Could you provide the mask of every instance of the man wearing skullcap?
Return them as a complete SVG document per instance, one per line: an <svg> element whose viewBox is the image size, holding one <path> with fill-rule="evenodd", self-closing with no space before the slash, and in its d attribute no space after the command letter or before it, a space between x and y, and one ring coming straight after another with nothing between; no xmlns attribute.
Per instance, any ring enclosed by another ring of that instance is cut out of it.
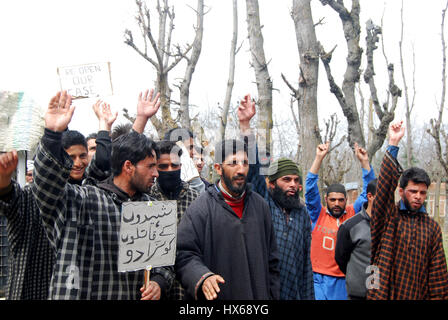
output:
<svg viewBox="0 0 448 320"><path fill-rule="evenodd" d="M324 158L328 152L330 143L319 144L316 149L316 155L308 174L306 178L306 184L305 201L312 225L311 259L314 276L314 284L315 296L317 300L347 300L347 294L344 274L340 269L335 259L335 250L338 230L340 225L361 210L363 204L367 201L366 194L366 188L369 182L375 178L375 174L369 163L368 155L366 150L354 144L355 153L362 166L363 190L353 205L347 205L347 199L345 187L341 184L332 184L327 189L325 198L326 206L322 207L318 184L318 172Z"/></svg>
<svg viewBox="0 0 448 320"><path fill-rule="evenodd" d="M288 158L280 158L272 163L266 172L260 172L262 168L256 149L255 138L250 129L250 119L255 115L255 104L248 94L240 104L238 114L242 139L247 141L250 156L249 160L255 159L255 163L251 161L248 177L255 191L262 195L269 207L277 243L279 259L280 281L280 300L314 300L313 276L310 256L311 234L311 225L306 206L300 201L299 194L302 189L302 178L298 165ZM261 174L268 176L266 184Z"/></svg>

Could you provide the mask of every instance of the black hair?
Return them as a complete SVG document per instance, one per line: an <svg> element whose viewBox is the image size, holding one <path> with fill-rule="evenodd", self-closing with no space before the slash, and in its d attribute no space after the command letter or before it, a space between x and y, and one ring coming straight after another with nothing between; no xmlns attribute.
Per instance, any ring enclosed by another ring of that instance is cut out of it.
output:
<svg viewBox="0 0 448 320"><path fill-rule="evenodd" d="M215 149L215 163L222 164L225 159L230 155L233 155L240 151L244 151L247 156L248 152L248 149L247 144L240 140L233 139L229 139L216 144Z"/></svg>
<svg viewBox="0 0 448 320"><path fill-rule="evenodd" d="M177 153L178 157L180 158L182 154L182 149L173 141L171 141L163 140L156 143L159 155L157 156L159 157L163 154L171 154L171 152L173 152Z"/></svg>
<svg viewBox="0 0 448 320"><path fill-rule="evenodd" d="M83 134L82 135L79 131L73 130L67 130L62 133L62 136L61 141L63 149L67 149L75 145L81 145L88 149L86 140Z"/></svg>
<svg viewBox="0 0 448 320"><path fill-rule="evenodd" d="M377 182L378 180L376 179L371 180L368 184L366 189L366 193L370 193L374 196L376 194Z"/></svg>
<svg viewBox="0 0 448 320"><path fill-rule="evenodd" d="M171 129L165 134L164 139L165 140L177 142L178 141L184 141L194 137L193 134L190 130L183 128L175 128Z"/></svg>
<svg viewBox="0 0 448 320"><path fill-rule="evenodd" d="M114 127L111 133L111 140L113 141L120 136L128 133L131 131L133 124L129 123L125 123L127 124L119 124Z"/></svg>
<svg viewBox="0 0 448 320"><path fill-rule="evenodd" d="M328 194L333 192L337 193L341 193L345 195L343 196L346 197L346 190L343 184L335 183L331 185L327 188L326 194L328 197Z"/></svg>
<svg viewBox="0 0 448 320"><path fill-rule="evenodd" d="M92 139L95 139L96 141L98 134L94 132L94 133L89 134L86 138L85 137L86 142Z"/></svg>
<svg viewBox="0 0 448 320"><path fill-rule="evenodd" d="M144 160L147 156L152 157L154 152L156 153L156 157L159 158L157 146L154 141L142 134L133 131L118 137L112 144L111 163L113 177L121 174L123 164L127 159L135 166L139 161Z"/></svg>
<svg viewBox="0 0 448 320"><path fill-rule="evenodd" d="M422 169L417 167L412 167L404 171L400 179L400 188L401 188L405 189L408 184L410 180L411 181L416 184L423 183L424 183L428 188L431 183L431 181L428 175L425 170Z"/></svg>

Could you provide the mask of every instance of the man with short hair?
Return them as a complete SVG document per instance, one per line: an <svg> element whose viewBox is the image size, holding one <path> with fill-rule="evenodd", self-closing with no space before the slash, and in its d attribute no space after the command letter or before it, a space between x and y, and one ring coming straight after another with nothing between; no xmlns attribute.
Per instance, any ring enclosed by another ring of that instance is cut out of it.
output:
<svg viewBox="0 0 448 320"><path fill-rule="evenodd" d="M221 180L211 186L192 203L185 213L179 225L177 242L176 273L189 298L210 300L217 299L260 300L279 299L278 257L274 231L268 207L264 200L247 185L247 175L249 168L246 144L237 140L226 140L216 146L214 167Z"/></svg>
<svg viewBox="0 0 448 320"><path fill-rule="evenodd" d="M165 140L157 143L158 154L157 163L158 178L152 187L149 194L156 200L161 201L172 200L176 200L177 204L177 223L179 223L186 210L199 195L197 191L191 188L187 182L181 180L181 175L180 173L182 164L181 161L182 149L174 142ZM168 299L177 300L184 300L184 291L179 282L176 279L167 295Z"/></svg>
<svg viewBox="0 0 448 320"><path fill-rule="evenodd" d="M281 158L271 163L267 171L268 185L260 174L261 165L256 150L255 137L250 128L250 121L255 114L255 103L247 94L240 103L238 114L240 129L243 140L247 140L249 145L249 153L256 156L256 164L250 164L249 179L255 189L265 200L269 207L275 232L279 256L280 286L280 300L314 300L314 291L313 276L310 257L311 233L311 224L305 205L300 201L299 194L302 189L302 179L300 169L291 159Z"/></svg>
<svg viewBox="0 0 448 320"><path fill-rule="evenodd" d="M96 151L96 146L97 132L89 134L86 138L88 154L88 162L91 162L92 158Z"/></svg>
<svg viewBox="0 0 448 320"><path fill-rule="evenodd" d="M377 193L373 205L371 221L371 235L372 239L371 262L374 272L373 283L369 283L367 298L378 300L407 300L448 299L448 274L441 229L438 223L427 215L424 205L430 183L429 175L421 168L413 167L403 171L397 159L398 151L398 145L405 132L402 120L389 126L388 134L389 138L389 145L382 162L377 187ZM400 201L395 203L394 195L399 180Z"/></svg>
<svg viewBox="0 0 448 320"><path fill-rule="evenodd" d="M201 179L205 186L205 189L212 184L200 174L202 174L202 172L203 168L205 164L204 157L204 148L200 146L195 146L194 148L193 157L193 161L197 169Z"/></svg>
<svg viewBox="0 0 448 320"><path fill-rule="evenodd" d="M9 259L9 272L6 298L13 300L44 300L48 298L49 286L55 260L55 253L47 237L31 187L32 182L23 188L15 181L10 178L17 166L17 151L11 151L0 156L0 214L7 216L9 248L10 252ZM87 148L84 136L77 131L69 130L63 132L61 139L61 144L74 163L69 175L69 183L81 185L84 178L101 179L105 171L110 170L110 139L108 133L112 124L115 120L106 109L97 114L99 120L98 145L99 150L94 159L87 168ZM26 163L29 171L34 169L34 162L30 160Z"/></svg>
<svg viewBox="0 0 448 320"><path fill-rule="evenodd" d="M360 148L356 143L354 144L355 154L361 164L362 170L363 190L353 205L347 205L347 197L345 187L341 184L333 184L328 186L325 197L326 207L322 206L318 185L318 172L321 166L323 160L329 150L329 142L318 145L316 149L316 155L311 167L306 178L306 184L305 201L311 220L312 226L311 259L314 275L314 280L315 296L317 300L347 300L347 294L345 284L345 276L339 268L334 257L338 229L341 224L361 210L362 205L366 200L366 188L368 183L375 178L374 172L369 163L367 152L364 148Z"/></svg>
<svg viewBox="0 0 448 320"><path fill-rule="evenodd" d="M68 174L73 162L61 146L61 133L65 130L73 115L74 109L71 105L71 96L64 91L51 99L45 117L45 132L36 152L35 165L35 183L32 189L36 199L47 235L56 254L56 260L50 287L50 299L127 299L158 300L169 290L174 276L171 267L152 268L149 285L142 287L144 280L144 270L122 273L118 272L118 253L122 203L126 201L148 201L153 199L146 194L157 176L155 143L143 135L132 132L117 139L112 146L111 160L112 176L106 180L96 185L79 186L67 184Z"/></svg>
<svg viewBox="0 0 448 320"><path fill-rule="evenodd" d="M346 287L348 300L365 300L367 292L367 279L369 275L368 268L370 264L371 244L371 229L370 231L371 212L376 192L377 178L368 183L366 190L368 201L364 203L362 209L359 213L345 221L338 229L335 253L335 259L340 269L346 276Z"/></svg>

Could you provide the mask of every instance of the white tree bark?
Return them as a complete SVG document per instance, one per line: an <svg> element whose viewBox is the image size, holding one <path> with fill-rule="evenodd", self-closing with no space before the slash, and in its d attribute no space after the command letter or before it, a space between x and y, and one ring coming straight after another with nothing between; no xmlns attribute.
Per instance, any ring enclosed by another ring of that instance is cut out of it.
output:
<svg viewBox="0 0 448 320"><path fill-rule="evenodd" d="M235 66L235 59L237 51L238 31L238 19L237 0L233 0L233 28L230 52L229 69L229 73L226 92L223 107L220 126L220 136L222 141L225 140L225 133L227 125L227 121L231 98L234 84Z"/></svg>
<svg viewBox="0 0 448 320"><path fill-rule="evenodd" d="M194 39L193 44L192 52L190 58L187 58L187 65L184 77L180 87L180 110L179 108L181 126L184 128L190 128L189 101L189 94L192 77L200 55L202 47L203 30L204 10L204 0L198 0L196 12L197 18L196 34Z"/></svg>
<svg viewBox="0 0 448 320"><path fill-rule="evenodd" d="M247 24L251 55L251 62L255 72L256 83L258 91L258 105L259 107L257 129L258 143L260 150L265 150L269 153L271 146L271 131L273 127L272 114L272 91L273 85L268 70L268 65L265 57L263 45L263 38L261 30L259 11L258 0L246 0Z"/></svg>

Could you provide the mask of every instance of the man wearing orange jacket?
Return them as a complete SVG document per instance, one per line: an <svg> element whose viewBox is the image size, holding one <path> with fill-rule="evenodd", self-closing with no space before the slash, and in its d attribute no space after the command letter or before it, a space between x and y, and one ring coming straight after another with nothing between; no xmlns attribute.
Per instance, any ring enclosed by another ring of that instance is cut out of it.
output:
<svg viewBox="0 0 448 320"><path fill-rule="evenodd" d="M367 152L365 149L358 147L356 142L354 146L356 155L362 166L363 190L353 205L346 205L347 199L345 187L341 184L332 184L327 189L325 199L326 207L322 207L318 184L318 172L321 166L323 160L329 150L329 142L317 146L315 158L306 178L306 184L305 201L312 225L311 258L314 280L315 296L316 300L347 300L347 295L345 281L345 276L339 268L335 259L335 251L338 228L343 222L353 216L361 210L363 204L367 201L366 194L366 188L368 183L375 178L375 174L369 163Z"/></svg>

